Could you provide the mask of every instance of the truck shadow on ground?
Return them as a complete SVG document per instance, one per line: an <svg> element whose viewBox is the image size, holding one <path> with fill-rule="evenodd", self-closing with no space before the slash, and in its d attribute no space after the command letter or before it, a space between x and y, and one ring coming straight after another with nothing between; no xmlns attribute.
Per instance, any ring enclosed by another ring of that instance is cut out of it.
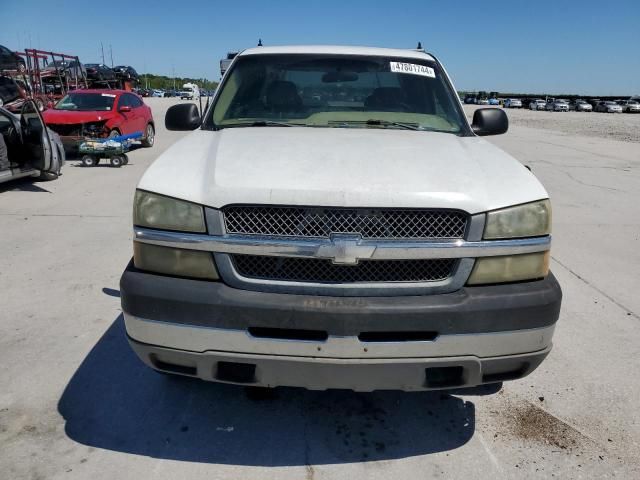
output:
<svg viewBox="0 0 640 480"><path fill-rule="evenodd" d="M51 191L38 185L38 183L47 183L45 182L40 182L37 178L29 177L17 179L4 183L0 184L0 194L9 191L19 191L39 193L51 193Z"/></svg>
<svg viewBox="0 0 640 480"><path fill-rule="evenodd" d="M277 389L272 398L259 401L249 399L241 387L204 382L194 379L161 375L149 369L138 360L126 342L123 318L119 316L93 348L70 380L57 406L66 423L66 434L73 440L89 446L156 458L186 461L255 466L283 466L388 460L451 450L464 445L473 436L475 428L475 409L473 403L449 394L437 392L404 393L393 392L358 393L343 391L314 392L290 388ZM479 394L494 392L479 390Z"/></svg>

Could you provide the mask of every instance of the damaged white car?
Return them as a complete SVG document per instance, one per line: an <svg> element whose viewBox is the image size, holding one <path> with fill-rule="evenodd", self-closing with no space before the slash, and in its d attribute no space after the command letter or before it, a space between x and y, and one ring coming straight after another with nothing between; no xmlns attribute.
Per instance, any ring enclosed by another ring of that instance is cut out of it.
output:
<svg viewBox="0 0 640 480"><path fill-rule="evenodd" d="M61 174L61 169L66 160L63 146L59 137L56 133L46 128L43 120L34 102L29 100L23 106L21 114L18 116L0 107L0 183L14 179L25 177L36 177L42 180L54 180Z"/></svg>

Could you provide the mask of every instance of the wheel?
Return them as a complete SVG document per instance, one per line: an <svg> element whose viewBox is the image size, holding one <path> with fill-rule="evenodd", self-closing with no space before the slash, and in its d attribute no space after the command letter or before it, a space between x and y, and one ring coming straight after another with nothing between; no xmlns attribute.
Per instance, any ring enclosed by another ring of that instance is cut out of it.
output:
<svg viewBox="0 0 640 480"><path fill-rule="evenodd" d="M90 167L94 166L98 163L97 158L91 155L85 155L81 158L81 162L82 166L86 167Z"/></svg>
<svg viewBox="0 0 640 480"><path fill-rule="evenodd" d="M119 168L124 164L124 158L121 156L120 156L117 155L110 158L110 163L112 167Z"/></svg>
<svg viewBox="0 0 640 480"><path fill-rule="evenodd" d="M152 124L148 124L146 128L145 136L142 140L141 144L145 147L152 147L154 144L155 136L155 132L154 128Z"/></svg>
<svg viewBox="0 0 640 480"><path fill-rule="evenodd" d="M121 133L116 129L112 129L109 133L108 138L113 138L121 135Z"/></svg>
<svg viewBox="0 0 640 480"><path fill-rule="evenodd" d="M57 179L59 175L57 173L51 172L41 172L39 176L38 177L39 180L44 181L51 181Z"/></svg>
<svg viewBox="0 0 640 480"><path fill-rule="evenodd" d="M129 159L128 155L124 154L122 155L123 161L123 165L127 165L129 163Z"/></svg>
<svg viewBox="0 0 640 480"><path fill-rule="evenodd" d="M45 107L44 103L41 98L37 98L36 100L35 98L35 104L37 108L40 112L44 111Z"/></svg>

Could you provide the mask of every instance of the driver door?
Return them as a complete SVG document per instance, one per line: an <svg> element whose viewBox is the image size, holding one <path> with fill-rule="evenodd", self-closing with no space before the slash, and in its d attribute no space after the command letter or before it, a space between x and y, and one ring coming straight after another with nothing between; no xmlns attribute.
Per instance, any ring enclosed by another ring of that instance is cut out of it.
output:
<svg viewBox="0 0 640 480"><path fill-rule="evenodd" d="M35 103L31 100L27 100L22 108L20 119L21 134L23 147L25 154L25 158L33 168L45 172L58 173L60 169L58 154L53 152L53 148L57 148L52 143L43 119Z"/></svg>

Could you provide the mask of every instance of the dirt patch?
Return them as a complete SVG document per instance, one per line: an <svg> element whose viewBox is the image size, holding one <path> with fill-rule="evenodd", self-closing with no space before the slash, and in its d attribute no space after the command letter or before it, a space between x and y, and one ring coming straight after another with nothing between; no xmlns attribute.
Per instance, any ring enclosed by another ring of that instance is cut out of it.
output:
<svg viewBox="0 0 640 480"><path fill-rule="evenodd" d="M512 412L508 417L507 427L512 435L527 441L533 441L539 443L553 446L563 450L571 451L581 446L586 439L580 432L566 423L542 409L529 403L512 407Z"/></svg>

